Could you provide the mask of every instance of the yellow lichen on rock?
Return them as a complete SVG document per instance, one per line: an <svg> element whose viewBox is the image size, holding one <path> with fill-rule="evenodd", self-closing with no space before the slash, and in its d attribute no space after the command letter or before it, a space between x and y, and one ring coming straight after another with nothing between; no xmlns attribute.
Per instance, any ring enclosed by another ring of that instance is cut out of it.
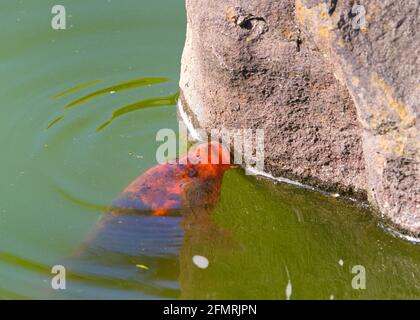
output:
<svg viewBox="0 0 420 320"><path fill-rule="evenodd" d="M409 127L415 124L415 116L411 114L408 106L403 103L399 101L394 97L393 90L383 79L379 78L375 72L371 78L371 84L375 87L382 91L383 95L378 96L382 98L383 102L388 105L391 109L397 113L403 125Z"/></svg>

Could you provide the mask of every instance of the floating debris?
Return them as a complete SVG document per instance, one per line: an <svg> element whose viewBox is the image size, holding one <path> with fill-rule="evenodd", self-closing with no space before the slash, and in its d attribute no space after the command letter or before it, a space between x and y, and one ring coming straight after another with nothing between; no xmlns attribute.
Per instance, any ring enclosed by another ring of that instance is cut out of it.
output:
<svg viewBox="0 0 420 320"><path fill-rule="evenodd" d="M208 267L209 263L208 259L206 257L198 255L194 255L192 259L193 262L198 268L205 269Z"/></svg>
<svg viewBox="0 0 420 320"><path fill-rule="evenodd" d="M292 294L292 285L290 280L289 280L287 285L286 288L286 299L289 300L290 300L290 298Z"/></svg>
<svg viewBox="0 0 420 320"><path fill-rule="evenodd" d="M143 156L141 155L139 155L132 151L129 151L128 155L137 159L143 159Z"/></svg>
<svg viewBox="0 0 420 320"><path fill-rule="evenodd" d="M286 271L288 279L288 283L286 287L285 294L286 292L286 300L290 300L292 293L292 285L288 269L287 268L286 266Z"/></svg>

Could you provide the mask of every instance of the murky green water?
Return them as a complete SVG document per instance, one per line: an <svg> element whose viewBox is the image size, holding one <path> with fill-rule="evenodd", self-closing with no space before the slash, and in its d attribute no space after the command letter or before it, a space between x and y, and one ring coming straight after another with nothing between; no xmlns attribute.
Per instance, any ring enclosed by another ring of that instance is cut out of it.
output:
<svg viewBox="0 0 420 320"><path fill-rule="evenodd" d="M71 257L112 201L128 183L155 164L156 132L163 127L177 129L176 109L172 104L176 93L185 28L183 0L122 0L60 1L67 9L67 30L55 31L50 27L51 9L55 1L3 0L0 13L0 145L2 152L0 160L0 298L238 298L300 299L391 298L420 298L420 247L393 237L382 230L368 212L353 203L309 191L246 176L236 168L225 175L220 202L212 214L213 226L197 225L173 239L168 231L180 221L164 219L164 226L153 228L155 238L148 254L126 252L118 256L99 251L94 259L74 262ZM60 263L69 266L67 289L56 293L51 287L51 267ZM366 289L355 290L352 285L354 265L365 267ZM206 256L209 261L208 269L199 269L191 262L194 255ZM174 242L173 251L164 253L165 241Z"/></svg>

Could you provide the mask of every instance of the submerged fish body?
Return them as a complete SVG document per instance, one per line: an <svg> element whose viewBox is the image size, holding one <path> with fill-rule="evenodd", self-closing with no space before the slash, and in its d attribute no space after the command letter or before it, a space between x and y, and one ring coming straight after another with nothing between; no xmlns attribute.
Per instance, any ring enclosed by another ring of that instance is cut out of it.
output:
<svg viewBox="0 0 420 320"><path fill-rule="evenodd" d="M213 142L199 145L182 158L173 163L159 164L150 169L131 183L116 200L114 200L111 207L114 212L125 212L129 211L138 212L152 212L153 215L160 216L169 214L175 210L179 210L184 207L209 205L217 201L224 172L231 167L229 164L229 153L218 143ZM195 198L189 198L192 194L195 194ZM196 192L192 192L193 187Z"/></svg>
<svg viewBox="0 0 420 320"><path fill-rule="evenodd" d="M178 282L179 272L179 256L186 239L195 239L199 234L206 238L217 237L216 229L208 219L209 214L218 202L224 172L232 166L221 162L228 162L230 155L219 143L200 144L175 163L160 164L150 169L131 183L113 203L109 211L101 218L80 247L66 264L70 273L81 275L85 279L92 279L93 290L84 290L76 281L69 290L78 298L91 298L95 296L95 279L107 279L111 283L129 283L134 288L140 289L146 297L160 296L175 298L180 295ZM220 159L219 164L209 160Z"/></svg>

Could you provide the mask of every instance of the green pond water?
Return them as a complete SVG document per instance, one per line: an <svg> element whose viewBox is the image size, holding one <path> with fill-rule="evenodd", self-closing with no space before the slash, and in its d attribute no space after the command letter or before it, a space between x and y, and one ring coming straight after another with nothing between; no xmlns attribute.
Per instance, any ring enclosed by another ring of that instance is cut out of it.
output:
<svg viewBox="0 0 420 320"><path fill-rule="evenodd" d="M368 211L355 203L292 186L244 175L239 168L225 173L220 201L211 214L212 226L199 226L183 234L178 220L162 220L164 224L151 232L146 243L153 243L147 255L126 253L117 256L99 251L87 261L74 261L74 253L114 198L135 178L156 164L156 132L163 128L178 129L177 113L174 104L178 87L180 60L185 34L184 0L89 0L61 0L67 11L67 29L59 31L51 28L51 9L56 1L2 0L0 14L0 182L0 299L88 298L109 299L144 299L157 298L214 299L236 298L251 299L337 299L420 298L420 247L395 237L384 231ZM68 265L66 290L53 290L51 268L57 264ZM209 262L208 268L200 269L191 261L194 255L205 256ZM173 251L164 253L158 244L172 241L170 230L176 230ZM365 289L354 288L355 276L362 276L364 269Z"/></svg>

